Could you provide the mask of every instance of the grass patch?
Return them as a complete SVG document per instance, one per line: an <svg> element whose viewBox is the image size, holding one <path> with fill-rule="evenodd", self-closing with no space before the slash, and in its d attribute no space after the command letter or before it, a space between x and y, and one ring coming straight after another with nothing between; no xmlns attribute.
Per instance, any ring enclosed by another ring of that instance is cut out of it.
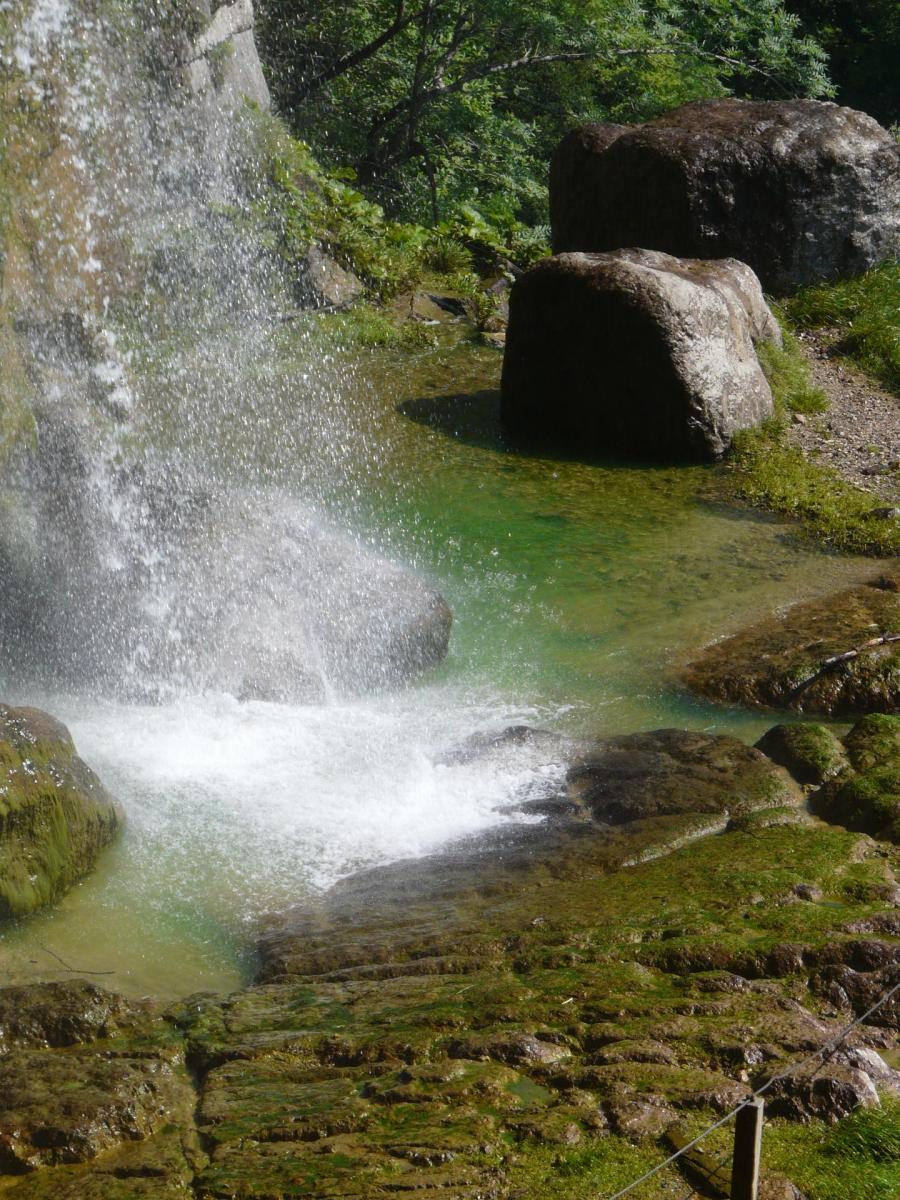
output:
<svg viewBox="0 0 900 1200"><path fill-rule="evenodd" d="M854 279L804 289L784 303L785 314L800 329L832 328L838 331L834 349L854 361L865 371L894 391L900 393L900 263L888 263Z"/></svg>
<svg viewBox="0 0 900 1200"><path fill-rule="evenodd" d="M886 1101L880 1109L859 1109L833 1127L817 1122L804 1126L779 1121L767 1126L763 1144L765 1165L783 1172L812 1200L894 1200L900 1193L900 1101Z"/></svg>
<svg viewBox="0 0 900 1200"><path fill-rule="evenodd" d="M734 493L744 502L801 520L805 535L840 552L884 556L900 553L900 528L895 520L871 515L877 504L873 497L848 483L835 471L807 459L799 448L789 445L785 438L786 423L790 412L817 413L828 407L824 395L811 382L808 367L796 340L788 332L782 349L768 342L759 347L759 358L774 394L775 416L761 427L739 433L734 439L732 459Z"/></svg>
<svg viewBox="0 0 900 1200"><path fill-rule="evenodd" d="M399 315L370 303L357 304L343 312L318 317L319 326L324 336L340 350L363 349L392 349L417 350L433 348L437 343L437 336L433 327L417 321L402 319Z"/></svg>
<svg viewBox="0 0 900 1200"><path fill-rule="evenodd" d="M809 414L824 413L828 408L828 401L823 391L812 383L807 364L793 335L785 331L784 344L781 348L773 342L763 342L758 348L758 357L772 389L777 413L783 414L790 412Z"/></svg>

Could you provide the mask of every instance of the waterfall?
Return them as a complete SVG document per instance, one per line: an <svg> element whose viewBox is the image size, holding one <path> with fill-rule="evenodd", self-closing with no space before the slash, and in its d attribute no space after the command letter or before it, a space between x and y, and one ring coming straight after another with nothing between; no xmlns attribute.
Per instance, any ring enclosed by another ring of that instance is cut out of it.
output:
<svg viewBox="0 0 900 1200"><path fill-rule="evenodd" d="M315 439L319 489L334 487L344 438L328 364L289 386L305 393L290 405L265 373L281 313L295 306L284 264L264 245L266 89L254 48L250 0L219 6L213 14L174 0L121 8L74 0L18 0L3 7L11 137L6 178L11 197L3 312L25 360L25 407L35 423L30 437L20 437L8 461L12 513L3 530L5 658L30 672L132 693L215 686L262 698L316 700L333 688L378 686L435 663L445 651L449 617L439 595L401 571L324 528L314 509L278 492L279 470L297 456L299 441ZM238 434L229 479L223 480L216 432L230 426ZM290 420L306 429L277 428Z"/></svg>
<svg viewBox="0 0 900 1200"><path fill-rule="evenodd" d="M354 506L380 462L378 441L348 424L344 403L353 372L282 318L297 307L296 281L267 241L266 145L272 129L247 0L217 6L185 0L133 4L80 0L0 0L3 142L0 148L0 468L0 652L5 700L43 704L70 724L80 751L123 802L129 820L114 870L73 893L52 929L54 944L91 926L128 987L153 987L153 974L200 959L224 928L227 945L246 919L365 864L428 851L454 837L519 817L501 812L527 787L547 787L560 769L526 747L495 756L491 764L444 759L442 753L474 732L535 717L464 678L407 686L446 654L451 615L438 590L359 533Z"/></svg>

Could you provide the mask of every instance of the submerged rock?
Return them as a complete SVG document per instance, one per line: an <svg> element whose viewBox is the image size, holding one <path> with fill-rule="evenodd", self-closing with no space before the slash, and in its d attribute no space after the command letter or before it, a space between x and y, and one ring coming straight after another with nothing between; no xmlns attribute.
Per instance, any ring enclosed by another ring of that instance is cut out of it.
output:
<svg viewBox="0 0 900 1200"><path fill-rule="evenodd" d="M56 900L93 867L101 850L113 839L121 822L121 813L94 774L77 755L68 731L61 723L40 710L0 705L0 906L0 917L20 917Z"/></svg>
<svg viewBox="0 0 900 1200"><path fill-rule="evenodd" d="M568 134L557 149L551 169L550 199L554 251L603 251L637 245L698 258L735 257L750 264L767 290L782 293L810 283L856 274L900 253L900 150L888 131L866 114L832 104L808 100L757 102L722 99L696 102L674 110L643 126L585 125Z"/></svg>
<svg viewBox="0 0 900 1200"><path fill-rule="evenodd" d="M721 703L744 704L837 716L875 712L900 713L900 641L889 640L900 631L900 594L881 579L867 585L851 588L825 598L798 604L706 649L681 672L681 679L692 692Z"/></svg>
<svg viewBox="0 0 900 1200"><path fill-rule="evenodd" d="M726 453L736 431L757 425L772 413L772 395L753 348L760 339L780 340L780 332L751 270L741 262L684 260L654 251L630 249L601 254L565 253L539 263L518 280L512 290L502 380L502 420L513 434L590 454L619 453L656 460L711 460Z"/></svg>
<svg viewBox="0 0 900 1200"><path fill-rule="evenodd" d="M180 623L188 646L188 670L197 683L233 692L241 698L303 703L322 702L330 687L343 692L370 691L404 682L441 663L447 652L453 616L438 590L405 570L326 527L294 503L272 502L217 512L191 541L190 553L196 555L195 565L187 564L188 606Z"/></svg>

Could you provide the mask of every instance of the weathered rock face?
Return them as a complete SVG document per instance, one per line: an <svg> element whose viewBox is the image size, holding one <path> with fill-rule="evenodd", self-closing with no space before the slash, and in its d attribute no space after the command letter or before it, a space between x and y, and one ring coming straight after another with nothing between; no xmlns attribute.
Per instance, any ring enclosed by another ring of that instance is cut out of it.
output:
<svg viewBox="0 0 900 1200"><path fill-rule="evenodd" d="M900 150L888 132L863 113L819 101L751 102L728 99L694 102L642 126L586 125L571 132L560 144L551 167L551 213L555 251L604 251L633 244L700 258L734 257L750 264L767 290L784 294L802 285L858 273L900 253Z"/></svg>
<svg viewBox="0 0 900 1200"><path fill-rule="evenodd" d="M601 254L565 253L539 263L516 282L512 291L502 379L502 419L514 434L591 454L618 453L658 460L711 460L723 455L736 431L757 425L772 413L772 396L753 347L761 339L780 340L780 332L751 270L741 262L680 260L656 251L630 249Z"/></svg>
<svg viewBox="0 0 900 1200"><path fill-rule="evenodd" d="M317 245L312 245L298 265L298 274L295 287L298 302L305 308L318 309L347 307L363 295L364 287L357 277L344 269L329 255Z"/></svg>
<svg viewBox="0 0 900 1200"><path fill-rule="evenodd" d="M122 819L116 806L91 770L77 757L68 729L39 709L0 707L0 893L0 918L21 916L52 902L92 868L101 849L112 840Z"/></svg>
<svg viewBox="0 0 900 1200"><path fill-rule="evenodd" d="M192 42L183 59L187 85L197 95L213 95L216 104L237 107L246 99L263 108L269 108L270 96L256 48L254 33L254 9L252 0L238 0L224 4L219 0L201 0L200 6L206 21L205 26Z"/></svg>
<svg viewBox="0 0 900 1200"><path fill-rule="evenodd" d="M707 649L681 672L682 681L695 693L716 701L839 716L871 712L900 713L900 642L887 640L900 630L900 598L891 579L877 579L870 585L848 589L824 599L799 604Z"/></svg>

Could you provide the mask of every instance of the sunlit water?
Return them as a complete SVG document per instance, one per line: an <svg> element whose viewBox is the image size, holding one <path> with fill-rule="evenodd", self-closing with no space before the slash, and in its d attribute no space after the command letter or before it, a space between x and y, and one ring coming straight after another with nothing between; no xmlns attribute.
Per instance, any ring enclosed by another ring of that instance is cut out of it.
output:
<svg viewBox="0 0 900 1200"><path fill-rule="evenodd" d="M496 426L497 353L462 343L412 358L373 354L342 391L350 460L330 498L334 517L436 581L452 605L456 625L446 666L419 684L390 694L307 707L244 703L226 695L183 696L155 705L123 704L86 695L12 696L46 706L69 724L79 749L125 806L129 820L120 842L56 910L3 931L0 960L10 978L67 974L60 963L130 991L171 994L236 985L250 974L256 920L364 866L430 852L453 838L513 818L500 811L527 788L553 785L560 764L514 754L504 763L443 765L440 754L476 731L526 723L573 733L610 733L672 725L731 732L753 741L771 722L763 715L716 709L686 697L671 679L671 668L695 649L769 610L860 577L867 565L803 549L780 524L702 501L709 472L579 464L517 455L504 446ZM280 383L307 368L308 340L285 338L272 348ZM288 486L294 461L296 493L312 488L308 457L281 459L279 483Z"/></svg>

